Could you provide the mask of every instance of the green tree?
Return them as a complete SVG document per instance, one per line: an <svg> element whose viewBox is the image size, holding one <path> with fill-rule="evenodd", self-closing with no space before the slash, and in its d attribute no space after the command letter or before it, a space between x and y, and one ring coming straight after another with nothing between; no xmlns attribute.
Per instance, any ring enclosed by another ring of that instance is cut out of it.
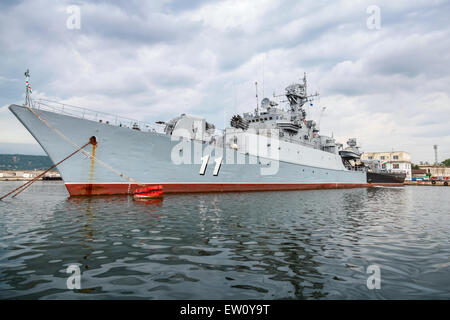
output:
<svg viewBox="0 0 450 320"><path fill-rule="evenodd" d="M441 163L445 166L450 166L450 158L445 160Z"/></svg>

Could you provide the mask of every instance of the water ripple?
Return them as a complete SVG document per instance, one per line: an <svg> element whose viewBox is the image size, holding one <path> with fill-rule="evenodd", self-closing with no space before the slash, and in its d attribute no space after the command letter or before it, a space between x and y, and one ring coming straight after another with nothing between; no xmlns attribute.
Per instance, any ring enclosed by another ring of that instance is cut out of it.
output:
<svg viewBox="0 0 450 320"><path fill-rule="evenodd" d="M16 199L0 202L0 298L9 299L291 299L449 299L450 276L450 213L450 188L424 187L386 188L290 192L234 193L198 195L169 195L160 203L136 202L125 196L112 197L68 198L62 183L41 182L34 185ZM374 264L381 268L381 290L367 289L367 267ZM78 265L81 270L81 289L67 290L68 265ZM0 183L0 195L15 187L15 182Z"/></svg>

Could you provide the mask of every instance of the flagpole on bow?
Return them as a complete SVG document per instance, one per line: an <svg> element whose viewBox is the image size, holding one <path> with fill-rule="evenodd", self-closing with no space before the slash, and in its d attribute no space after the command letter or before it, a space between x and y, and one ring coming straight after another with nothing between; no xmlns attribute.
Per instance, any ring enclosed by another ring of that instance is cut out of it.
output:
<svg viewBox="0 0 450 320"><path fill-rule="evenodd" d="M26 94L24 106L25 105L31 106L30 95L30 90L31 88L29 84L29 79L30 75L29 70L28 68L25 73L26 81Z"/></svg>

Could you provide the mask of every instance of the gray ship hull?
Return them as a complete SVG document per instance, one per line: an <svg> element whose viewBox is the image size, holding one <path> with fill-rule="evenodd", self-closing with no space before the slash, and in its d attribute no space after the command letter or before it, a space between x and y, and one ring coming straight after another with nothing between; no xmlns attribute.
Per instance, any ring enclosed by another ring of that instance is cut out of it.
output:
<svg viewBox="0 0 450 320"><path fill-rule="evenodd" d="M43 122L26 107L15 105L8 107L34 137L55 164L77 148L57 134L53 128L60 131L75 144L81 146L88 142L91 136L95 136L98 144L93 151L93 145L88 145L85 149L106 165L101 164L82 153L78 153L57 167L70 195L132 194L134 190L142 185L163 185L164 192L214 192L237 191L293 190L310 189L367 187L366 173L339 168L339 166L311 166L311 156L307 165L279 160L277 174L262 175L261 170L269 165L267 160L247 154L244 155L230 148L213 148L197 141L178 141L165 134L139 131L48 111L34 109L52 128ZM173 163L173 153L191 152L191 163ZM210 156L206 170L201 175L201 157L205 155L206 149ZM225 160L221 164L217 175L213 174L217 164L215 160L220 154ZM244 163L236 164L238 157L245 159ZM324 158L316 149L315 157ZM129 181L123 177L130 177Z"/></svg>

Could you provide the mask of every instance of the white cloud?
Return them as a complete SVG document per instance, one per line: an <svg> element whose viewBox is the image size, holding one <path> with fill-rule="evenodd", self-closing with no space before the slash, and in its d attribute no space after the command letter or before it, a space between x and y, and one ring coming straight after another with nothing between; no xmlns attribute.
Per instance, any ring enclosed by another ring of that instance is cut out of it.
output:
<svg viewBox="0 0 450 320"><path fill-rule="evenodd" d="M254 81L259 82L260 97L283 92L285 87L308 72L309 91L320 90L321 98L311 110L311 117L317 117L321 106L328 106L321 123L324 133L332 133L344 143L347 138L356 136L366 151L400 149L411 152L414 161L433 159L432 144L439 144L441 157L450 158L449 132L450 112L449 90L450 84L450 32L447 26L450 4L445 1L378 1L381 11L381 30L367 30L366 25L368 1L238 1L133 1L111 2L107 1L81 2L81 30L66 29L66 6L74 3L46 0L27 1L3 6L0 15L0 105L21 102L23 94L23 82L17 81L28 66L31 70L34 95L58 98L72 103L147 121L166 120L183 112L205 116L219 127L226 126L233 113L252 110L255 106ZM17 122L3 111L0 115L0 124L7 125L8 132L1 128L0 142L30 143L32 139Z"/></svg>

